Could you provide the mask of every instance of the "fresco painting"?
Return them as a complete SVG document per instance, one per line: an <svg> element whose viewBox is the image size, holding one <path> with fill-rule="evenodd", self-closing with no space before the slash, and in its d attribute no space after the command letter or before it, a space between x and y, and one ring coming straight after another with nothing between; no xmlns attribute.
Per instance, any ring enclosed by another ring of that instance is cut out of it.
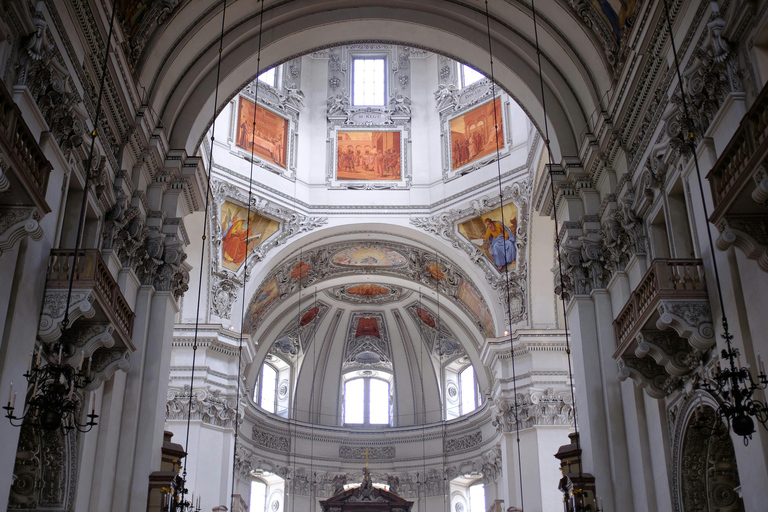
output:
<svg viewBox="0 0 768 512"><path fill-rule="evenodd" d="M433 279L439 280L443 280L447 277L443 271L440 268L439 264L435 263L426 266L426 270L429 272Z"/></svg>
<svg viewBox="0 0 768 512"><path fill-rule="evenodd" d="M302 261L296 264L291 273L290 276L295 279L300 280L304 278L308 274L312 267L311 264L306 263Z"/></svg>
<svg viewBox="0 0 768 512"><path fill-rule="evenodd" d="M275 221L251 212L249 223L247 208L225 201L221 207L221 247L222 265L229 270L237 271L254 248L278 230L279 224Z"/></svg>
<svg viewBox="0 0 768 512"><path fill-rule="evenodd" d="M338 131L337 136L337 155L336 180L396 181L401 180L401 135L399 131Z"/></svg>
<svg viewBox="0 0 768 512"><path fill-rule="evenodd" d="M267 307L271 303L278 298L279 293L276 281L274 278L269 281L256 293L254 298L249 307L249 316L255 317L262 313Z"/></svg>
<svg viewBox="0 0 768 512"><path fill-rule="evenodd" d="M374 296L389 293L389 289L378 285L364 284L366 285L358 285L347 289L347 293L352 294L363 296Z"/></svg>
<svg viewBox="0 0 768 512"><path fill-rule="evenodd" d="M304 314L300 320L300 326L305 326L312 322L315 318L319 312L319 307L315 306L309 310Z"/></svg>
<svg viewBox="0 0 768 512"><path fill-rule="evenodd" d="M494 101L489 102L459 116L450 121L452 166L454 170L496 152L498 140L498 148L501 149L505 146L503 132L501 99L497 97ZM494 129L498 120L498 130ZM494 116L494 105L496 113Z"/></svg>
<svg viewBox="0 0 768 512"><path fill-rule="evenodd" d="M378 246L371 247L355 246L336 253L332 259L332 263L336 265L347 266L378 267L398 267L407 264L405 257L393 250Z"/></svg>
<svg viewBox="0 0 768 512"><path fill-rule="evenodd" d="M482 327L487 332L489 336L495 336L495 331L492 318L487 306L479 296L466 281L462 280L459 290L458 298L463 303L474 313L479 320Z"/></svg>
<svg viewBox="0 0 768 512"><path fill-rule="evenodd" d="M490 260L499 271L504 271L506 265L508 270L516 269L516 243L518 216L517 207L511 203L502 207L459 224L459 232L482 251L485 256Z"/></svg>
<svg viewBox="0 0 768 512"><path fill-rule="evenodd" d="M356 332L356 337L365 336L372 336L380 338L380 334L377 319L375 318L370 318L360 317L358 321Z"/></svg>
<svg viewBox="0 0 768 512"><path fill-rule="evenodd" d="M626 26L627 21L634 12L636 5L636 0L590 0L598 12L602 14L608 23L617 40L620 41L622 29Z"/></svg>
<svg viewBox="0 0 768 512"><path fill-rule="evenodd" d="M416 312L421 321L425 324L431 328L433 328L436 326L436 322L431 314L425 310L421 308L417 308Z"/></svg>
<svg viewBox="0 0 768 512"><path fill-rule="evenodd" d="M241 96L239 102L237 125L236 145L248 151L253 151L254 155L286 169L286 161L288 133L288 120L268 110ZM253 128L255 119L255 137Z"/></svg>

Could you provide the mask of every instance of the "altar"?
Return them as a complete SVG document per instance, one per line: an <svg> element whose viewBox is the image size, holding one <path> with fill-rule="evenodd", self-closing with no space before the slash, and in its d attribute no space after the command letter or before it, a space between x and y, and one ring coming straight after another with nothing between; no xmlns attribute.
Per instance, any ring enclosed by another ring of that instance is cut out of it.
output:
<svg viewBox="0 0 768 512"><path fill-rule="evenodd" d="M413 505L413 501L408 501L394 493L374 486L367 466L364 470L363 481L360 486L340 492L328 499L319 501L324 512L409 512Z"/></svg>

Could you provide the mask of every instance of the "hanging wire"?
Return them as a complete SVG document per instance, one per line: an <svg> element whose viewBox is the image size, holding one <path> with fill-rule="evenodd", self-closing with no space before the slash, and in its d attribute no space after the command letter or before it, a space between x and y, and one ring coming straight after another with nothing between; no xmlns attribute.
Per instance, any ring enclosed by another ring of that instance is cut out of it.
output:
<svg viewBox="0 0 768 512"><path fill-rule="evenodd" d="M232 489L230 501L230 511L234 508L235 485L235 476L237 460L237 451L239 431L239 417L242 364L242 353L244 337L245 317L246 293L248 278L248 252L247 247L251 221L253 184L254 153L255 145L252 139L249 174L246 225L246 251L242 281L243 292L242 296L240 332L238 348L237 380L235 402L236 406L234 428L232 476ZM254 90L254 109L252 123L252 137L255 138L256 116L258 105L258 77L260 73L260 61L262 45L264 0L256 0L261 2L261 7L259 15L259 30L256 71L256 86ZM213 153L213 147L211 147L211 156Z"/></svg>
<svg viewBox="0 0 768 512"><path fill-rule="evenodd" d="M504 269L506 300L506 310L510 340L510 347L514 401L518 472L520 491L520 508L524 510L524 493L520 444L520 424L518 420L519 407L517 391L514 344L512 338L512 319L510 301L511 296L510 291L509 265L506 261L506 247L504 247ZM485 0L486 23L490 61L490 67L491 93L494 118L497 172L502 231L501 236L505 237L507 229L505 225L504 210L504 200L503 196L499 139L499 122L496 104L497 104L492 45L488 1Z"/></svg>
<svg viewBox="0 0 768 512"><path fill-rule="evenodd" d="M426 455L425 446L427 422L425 393L424 388L424 368L423 363L424 355L424 343L422 326L419 324L420 354L420 359L419 368L421 388L422 404L423 413L422 420L422 479L421 486L424 491L424 510L427 512L427 501L426 470ZM421 308L423 309L422 295L421 289L419 289L419 303ZM439 266L437 270L439 271Z"/></svg>
<svg viewBox="0 0 768 512"><path fill-rule="evenodd" d="M538 33L538 28L535 5L535 0L531 0L531 7L534 29L537 61L545 135L545 146L547 151L551 194L552 198L553 215L555 227L555 237L557 252L558 271L560 277L561 287L563 282L563 270L562 261L559 255L560 240L559 233L553 170L552 171L553 159L550 144L549 132L545 93ZM568 364L569 384L572 403L573 417L573 424L576 443L579 472L579 485L583 487L583 472L579 433L578 429L577 412L573 380L572 361L569 334L566 300L565 293L561 293L561 302L563 310L563 321L566 346L566 352Z"/></svg>
<svg viewBox="0 0 768 512"><path fill-rule="evenodd" d="M310 440L311 444L310 457L310 473L312 480L312 488L310 494L312 498L313 507L316 499L316 489L317 481L313 466L314 458L314 422L310 416ZM315 335L317 330L316 326L312 326L312 337L311 341L313 348L313 354L312 367L313 371L312 380L312 387L310 395L309 407L311 411L314 399L316 371L316 342ZM313 308L317 308L317 290L315 287L314 294L314 304ZM301 308L299 308L299 325L301 322ZM300 259L300 264L303 263ZM302 274L300 271L300 277Z"/></svg>
<svg viewBox="0 0 768 512"><path fill-rule="evenodd" d="M216 85L214 97L213 116L211 131L208 178L206 185L206 191L201 249L196 310L194 335L192 348L193 352L190 379L188 409L184 451L184 463L182 477L183 483L181 493L181 503L185 503L187 470L188 464L189 440L191 423L195 368L199 329L201 296L206 240L206 230L208 226L208 220L210 197L210 179L213 169L213 146L215 138L216 112L216 107L218 100L223 42L226 12L226 0L223 0L222 21L221 26L217 64Z"/></svg>

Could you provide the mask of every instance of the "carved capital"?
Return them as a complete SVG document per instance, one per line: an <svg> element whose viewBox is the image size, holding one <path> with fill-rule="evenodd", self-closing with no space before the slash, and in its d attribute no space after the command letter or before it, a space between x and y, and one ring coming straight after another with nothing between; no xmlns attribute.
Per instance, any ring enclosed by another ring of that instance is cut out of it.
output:
<svg viewBox="0 0 768 512"><path fill-rule="evenodd" d="M49 343L58 339L62 333L61 323L64 318L67 299L67 289L46 289L43 304L38 332L38 338L44 342ZM78 318L92 318L96 312L93 303L95 296L94 290L73 290L70 304L68 317L70 327Z"/></svg>
<svg viewBox="0 0 768 512"><path fill-rule="evenodd" d="M672 327L680 337L687 339L689 344L695 349L705 352L715 345L715 335L711 315L709 301L705 299L698 300L690 299L688 300L660 300L657 310L660 316L656 323L658 329L662 330Z"/></svg>
<svg viewBox="0 0 768 512"><path fill-rule="evenodd" d="M37 241L41 239L44 233L42 228L39 224L35 207L3 207L0 211L0 255L11 248L24 237L28 236Z"/></svg>
<svg viewBox="0 0 768 512"><path fill-rule="evenodd" d="M680 379L676 376L671 375L665 371L663 367L655 363L651 358L643 357L642 358L632 355L624 355L619 358L617 362L618 370L618 379L624 382L627 378L631 378L639 388L643 388L652 398L663 398L673 391L678 385Z"/></svg>

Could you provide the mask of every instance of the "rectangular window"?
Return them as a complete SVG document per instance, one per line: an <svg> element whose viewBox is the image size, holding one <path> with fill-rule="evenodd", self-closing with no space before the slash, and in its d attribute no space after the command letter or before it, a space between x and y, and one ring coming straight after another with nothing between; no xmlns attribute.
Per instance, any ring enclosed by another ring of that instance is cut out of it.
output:
<svg viewBox="0 0 768 512"><path fill-rule="evenodd" d="M258 80L272 87L276 87L276 68L272 68L262 73L258 76Z"/></svg>
<svg viewBox="0 0 768 512"><path fill-rule="evenodd" d="M266 512L266 499L267 487L265 483L257 480L251 481L250 509L251 512Z"/></svg>
<svg viewBox="0 0 768 512"><path fill-rule="evenodd" d="M486 509L484 487L482 484L476 484L469 487L469 497L470 507L469 505L470 512L484 512Z"/></svg>
<svg viewBox="0 0 768 512"><path fill-rule="evenodd" d="M353 106L385 106L385 59L381 58L362 58L353 60Z"/></svg>
<svg viewBox="0 0 768 512"><path fill-rule="evenodd" d="M466 87L486 78L484 75L472 68L466 65L462 64L460 66L462 82L462 87Z"/></svg>
<svg viewBox="0 0 768 512"><path fill-rule="evenodd" d="M269 365L265 364L263 367L262 376L261 401L260 406L267 411L273 413L275 412L276 400L276 395L277 373L275 369Z"/></svg>
<svg viewBox="0 0 768 512"><path fill-rule="evenodd" d="M460 389L462 414L467 414L476 409L475 394L475 380L473 368L474 367L470 366L460 373Z"/></svg>
<svg viewBox="0 0 768 512"><path fill-rule="evenodd" d="M364 423L364 379L357 378L346 382L344 393L344 423L349 424L360 424Z"/></svg>
<svg viewBox="0 0 768 512"><path fill-rule="evenodd" d="M385 425L389 424L389 383L380 379L370 379L369 402L369 416L370 424L381 424Z"/></svg>

